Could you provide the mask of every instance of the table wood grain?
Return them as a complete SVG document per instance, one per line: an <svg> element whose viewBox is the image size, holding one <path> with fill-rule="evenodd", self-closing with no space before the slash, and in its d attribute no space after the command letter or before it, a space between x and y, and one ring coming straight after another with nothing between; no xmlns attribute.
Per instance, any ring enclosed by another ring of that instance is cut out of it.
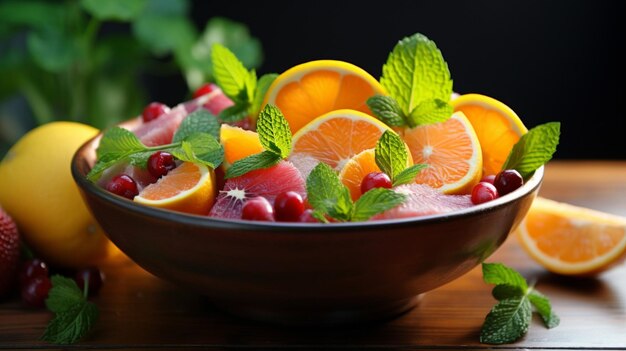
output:
<svg viewBox="0 0 626 351"><path fill-rule="evenodd" d="M147 273L129 260L123 260L103 267L108 277L98 297L93 299L100 309L100 318L91 334L73 347L101 349L122 348L147 349L153 348L254 349L295 348L319 349L338 348L378 348L382 349L453 348L479 349L495 347L479 343L479 332L485 316L495 302L490 293L491 287L483 282L479 268L444 286L425 294L417 308L395 319L381 323L340 328L292 328L262 324L239 319L215 310L207 300L201 296L178 288ZM536 288L551 298L554 310L561 318L561 325L548 331L535 315L529 331L519 342L494 348L559 349L612 349L626 348L626 265L622 264L597 278L575 279L550 274L532 261L520 248L515 237L511 236L503 246L487 261L504 263L517 269L531 281L536 281ZM626 162L554 162L547 169L540 195L553 199L590 207L626 217ZM51 316L48 312L27 310L21 307L17 298L0 303L0 348L11 349L56 347L38 340Z"/></svg>

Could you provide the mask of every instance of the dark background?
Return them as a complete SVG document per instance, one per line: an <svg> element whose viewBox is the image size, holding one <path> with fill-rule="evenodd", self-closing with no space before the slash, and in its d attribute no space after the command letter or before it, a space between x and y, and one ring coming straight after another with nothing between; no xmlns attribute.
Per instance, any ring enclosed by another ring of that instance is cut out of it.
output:
<svg viewBox="0 0 626 351"><path fill-rule="evenodd" d="M265 54L264 64L258 71L262 73L281 72L296 64L317 59L338 59L356 64L378 78L388 54L398 40L420 31L436 42L448 63L454 82L454 90L461 93L476 92L494 97L514 109L528 127L550 121L562 121L562 135L556 158L584 159L626 159L626 114L623 105L626 100L625 83L626 5L620 1L401 1L353 2L319 0L286 2L195 1L192 8L192 16L199 26L212 16L224 16L247 24L252 34L261 40Z"/></svg>

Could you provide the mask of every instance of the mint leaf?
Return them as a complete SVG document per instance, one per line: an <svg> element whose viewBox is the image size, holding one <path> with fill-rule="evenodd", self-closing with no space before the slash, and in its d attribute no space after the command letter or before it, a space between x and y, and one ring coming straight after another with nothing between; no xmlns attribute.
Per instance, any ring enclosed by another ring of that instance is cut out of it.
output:
<svg viewBox="0 0 626 351"><path fill-rule="evenodd" d="M525 180L532 176L534 171L549 161L555 152L559 142L560 132L560 122L551 122L534 127L527 132L529 133L524 134L514 146L501 170L510 169L514 169L518 171Z"/></svg>
<svg viewBox="0 0 626 351"><path fill-rule="evenodd" d="M147 151L143 152L139 152L128 156L128 160L131 165L140 167L141 168L147 168L147 164L149 157L155 152L151 151Z"/></svg>
<svg viewBox="0 0 626 351"><path fill-rule="evenodd" d="M292 145L292 136L289 124L278 107L269 104L264 107L259 116L257 123L257 131L261 145L267 150L274 152L282 158L286 158L290 154Z"/></svg>
<svg viewBox="0 0 626 351"><path fill-rule="evenodd" d="M243 175L253 170L267 168L277 164L281 159L280 155L279 155L267 150L260 153L249 156L234 162L231 167L227 170L225 174L225 178L227 179Z"/></svg>
<svg viewBox="0 0 626 351"><path fill-rule="evenodd" d="M415 182L416 175L421 171L429 166L425 164L416 164L405 169L398 174L393 181L392 186L394 187L405 184L409 184Z"/></svg>
<svg viewBox="0 0 626 351"><path fill-rule="evenodd" d="M256 89L256 75L254 71L249 72L244 66L230 50L219 43L215 43L212 47L211 56L213 67L213 74L217 83L225 94L231 99L237 103L249 103L254 94L247 93ZM241 94L243 91L245 98Z"/></svg>
<svg viewBox="0 0 626 351"><path fill-rule="evenodd" d="M525 294L528 289L526 281L520 274L511 268L499 263L483 263L482 268L483 278L486 283L500 285L508 285L519 289L520 294Z"/></svg>
<svg viewBox="0 0 626 351"><path fill-rule="evenodd" d="M224 155L224 151L222 146L215 138L208 134L204 133L195 133L182 140L180 148L173 148L171 151L172 155L182 161L202 164L214 169L220 165L223 160Z"/></svg>
<svg viewBox="0 0 626 351"><path fill-rule="evenodd" d="M78 303L83 301L84 297L82 292L79 288L74 280L58 275L51 276L51 282L53 287L49 292L48 297L45 301L46 307L52 312L57 313L64 312L70 309Z"/></svg>
<svg viewBox="0 0 626 351"><path fill-rule="evenodd" d="M528 293L528 298L537 311L540 315L546 327L550 329L555 327L559 325L560 319L557 315L553 313L549 299L538 291L534 290L529 294Z"/></svg>
<svg viewBox="0 0 626 351"><path fill-rule="evenodd" d="M210 112L204 108L199 108L183 119L176 132L173 138L173 143L179 142L193 134L198 133L206 133L213 136L215 139L219 138L220 130L220 124L215 116Z"/></svg>
<svg viewBox="0 0 626 351"><path fill-rule="evenodd" d="M382 134L377 143L375 149L375 161L378 167L391 178L392 182L396 179L397 175L407 168L408 158L408 153L405 145L401 138L394 132L387 130Z"/></svg>
<svg viewBox="0 0 626 351"><path fill-rule="evenodd" d="M248 111L250 115L255 116L259 114L261 107L267 91L271 85L278 76L279 75L274 73L270 73L264 75L259 78L253 100Z"/></svg>
<svg viewBox="0 0 626 351"><path fill-rule="evenodd" d="M452 116L453 110L452 106L445 101L438 99L430 99L421 101L410 114L408 118L408 123L411 128L422 125L444 122Z"/></svg>
<svg viewBox="0 0 626 351"><path fill-rule="evenodd" d="M321 161L311 172L307 178L306 184L308 200L311 206L322 214L327 214L338 220L347 221L351 219L353 203L351 199L349 190L343 185L335 172L331 167Z"/></svg>
<svg viewBox="0 0 626 351"><path fill-rule="evenodd" d="M397 193L392 190L383 188L376 188L368 191L359 198L354 204L351 219L351 221L365 221L378 214L393 208L397 206L406 200L407 195Z"/></svg>
<svg viewBox="0 0 626 351"><path fill-rule="evenodd" d="M519 296L503 300L494 306L487 316L480 335L480 343L501 344L513 342L525 334L528 330L532 312L530 302L523 296Z"/></svg>
<svg viewBox="0 0 626 351"><path fill-rule="evenodd" d="M239 103L229 107L223 110L219 113L219 117L221 121L228 122L236 122L242 120L247 117L248 113L248 105Z"/></svg>
<svg viewBox="0 0 626 351"><path fill-rule="evenodd" d="M389 96L375 95L367 100L366 102L369 108L376 117L389 126L403 126L407 124L405 115L395 99Z"/></svg>
<svg viewBox="0 0 626 351"><path fill-rule="evenodd" d="M447 64L435 43L422 34L417 33L398 42L391 53L383 67L380 81L383 86L397 102L404 115L408 116L419 104L426 100L439 99L445 101L449 101L452 91L452 82Z"/></svg>
<svg viewBox="0 0 626 351"><path fill-rule="evenodd" d="M141 151L146 148L137 137L130 131L120 127L114 127L104 132L104 133L96 152L98 159L106 159L119 158L129 154Z"/></svg>

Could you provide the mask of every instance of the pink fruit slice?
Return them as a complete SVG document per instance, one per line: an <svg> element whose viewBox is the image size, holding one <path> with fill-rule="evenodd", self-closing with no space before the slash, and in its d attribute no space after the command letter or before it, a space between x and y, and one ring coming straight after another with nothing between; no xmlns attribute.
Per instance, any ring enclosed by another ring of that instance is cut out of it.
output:
<svg viewBox="0 0 626 351"><path fill-rule="evenodd" d="M282 161L275 166L265 169L255 170L241 176L233 178L227 180L224 187L220 192L214 205L210 212L209 216L222 218L237 219L241 218L243 204L249 199L259 196L265 197L273 206L276 196L283 192L292 191L299 193L302 197L306 197L305 183L298 170L289 162Z"/></svg>
<svg viewBox="0 0 626 351"><path fill-rule="evenodd" d="M444 195L428 185L420 184L410 184L396 187L394 191L408 195L407 200L402 204L381 214L375 216L371 219L386 219L403 218L445 213L463 209L473 206L469 195Z"/></svg>
<svg viewBox="0 0 626 351"><path fill-rule="evenodd" d="M104 171L101 177L96 184L106 189L106 185L116 176L121 174L125 174L129 176L134 179L137 184L139 191L150 184L155 183L157 178L153 177L147 169L122 163L119 163Z"/></svg>
<svg viewBox="0 0 626 351"><path fill-rule="evenodd" d="M182 121L188 114L184 106L178 105L167 113L157 118L142 124L133 131L145 146L154 146L168 144L172 142L173 136Z"/></svg>

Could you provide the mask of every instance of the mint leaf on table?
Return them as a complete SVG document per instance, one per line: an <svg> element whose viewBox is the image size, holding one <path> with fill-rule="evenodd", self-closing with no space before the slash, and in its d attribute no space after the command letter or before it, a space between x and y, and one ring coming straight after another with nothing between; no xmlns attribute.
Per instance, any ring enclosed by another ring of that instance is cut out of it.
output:
<svg viewBox="0 0 626 351"><path fill-rule="evenodd" d="M533 287L529 287L525 279L516 271L502 264L496 263L482 263L483 278L486 283L496 284L491 294L500 302L494 306L486 317L481 331L480 342L491 344L501 344L514 342L528 332L532 315L532 306L540 314L547 328L552 328L558 326L560 320L552 311L550 301Z"/></svg>
<svg viewBox="0 0 626 351"><path fill-rule="evenodd" d="M57 275L51 277L52 285L46 303L47 308L56 315L53 318L47 326L42 336L42 340L58 344L72 344L84 337L91 329L98 317L98 310L95 305L87 300L88 290L81 291L73 280Z"/></svg>
<svg viewBox="0 0 626 351"><path fill-rule="evenodd" d="M406 199L406 195L397 193L389 189L377 188L369 191L363 195L354 203L351 198L348 188L343 184L334 170L326 164L321 162L313 169L307 178L306 183L308 201L313 208L316 218L320 219L327 215L339 221L364 221L369 219L375 215L383 212L400 204Z"/></svg>
<svg viewBox="0 0 626 351"><path fill-rule="evenodd" d="M382 172L388 175L392 182L393 186L396 186L413 182L420 170L427 166L419 164L408 167L409 157L405 144L400 137L395 132L387 130L382 135L378 141L375 148L375 162Z"/></svg>
<svg viewBox="0 0 626 351"><path fill-rule="evenodd" d="M501 170L510 169L514 169L518 171L523 178L525 180L532 176L537 169L549 161L555 152L559 142L560 132L560 122L550 122L534 127L521 137L519 141L515 144Z"/></svg>
<svg viewBox="0 0 626 351"><path fill-rule="evenodd" d="M242 175L257 169L270 167L276 164L282 159L287 158L291 152L292 146L292 134L288 123L284 116L278 107L268 104L264 108L259 115L257 123L257 131L261 145L266 150L258 154L252 155L234 162L232 166L226 171L225 177L226 179Z"/></svg>

